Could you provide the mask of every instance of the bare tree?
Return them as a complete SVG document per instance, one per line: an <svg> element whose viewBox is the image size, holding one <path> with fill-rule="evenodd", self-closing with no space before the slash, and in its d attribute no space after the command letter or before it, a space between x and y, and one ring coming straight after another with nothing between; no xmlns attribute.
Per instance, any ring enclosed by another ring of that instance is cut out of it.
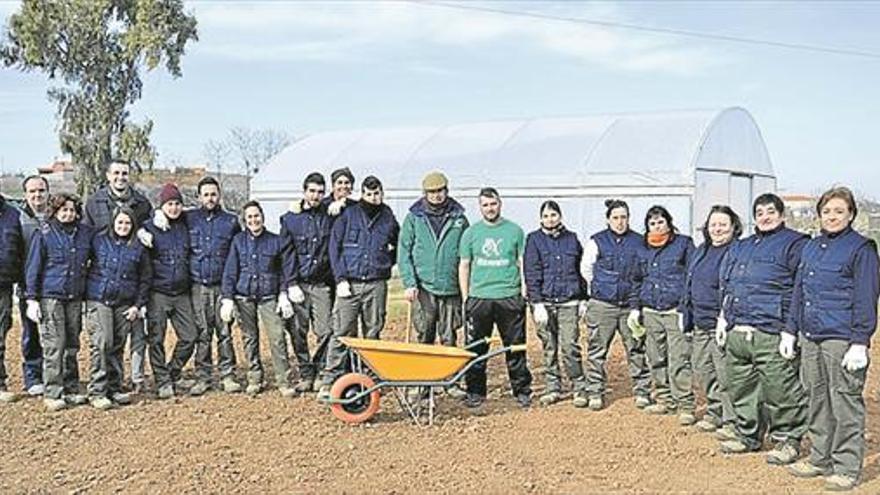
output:
<svg viewBox="0 0 880 495"><path fill-rule="evenodd" d="M230 143L225 140L210 140L203 146L203 155L207 162L208 170L216 170L217 177L221 184L224 185L223 174L224 170L229 162L232 151Z"/></svg>
<svg viewBox="0 0 880 495"><path fill-rule="evenodd" d="M240 169L245 173L247 184L247 196L250 197L250 182L252 175L258 173L261 168L271 159L291 143L291 138L286 132L272 129L266 129L258 130L241 127L236 127L230 130L228 141L240 161Z"/></svg>

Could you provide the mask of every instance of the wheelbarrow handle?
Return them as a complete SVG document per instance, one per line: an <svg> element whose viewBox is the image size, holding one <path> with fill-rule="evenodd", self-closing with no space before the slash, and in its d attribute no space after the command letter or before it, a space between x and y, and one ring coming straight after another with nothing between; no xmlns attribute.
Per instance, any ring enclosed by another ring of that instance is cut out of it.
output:
<svg viewBox="0 0 880 495"><path fill-rule="evenodd" d="M501 337L495 336L491 336L476 341L469 344L464 347L465 350L469 350L475 347L483 345L493 345L493 344L497 345L502 343Z"/></svg>
<svg viewBox="0 0 880 495"><path fill-rule="evenodd" d="M526 352L527 350L527 344L517 344L519 345L514 345L510 346L509 351L510 352Z"/></svg>

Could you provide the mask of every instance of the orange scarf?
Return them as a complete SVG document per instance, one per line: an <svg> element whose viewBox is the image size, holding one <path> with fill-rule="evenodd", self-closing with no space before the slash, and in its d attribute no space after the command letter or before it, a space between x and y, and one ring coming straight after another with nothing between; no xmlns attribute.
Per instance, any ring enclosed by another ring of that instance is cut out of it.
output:
<svg viewBox="0 0 880 495"><path fill-rule="evenodd" d="M652 247L661 247L665 245L668 241L670 237L669 231L664 233L648 233L647 240L648 244Z"/></svg>

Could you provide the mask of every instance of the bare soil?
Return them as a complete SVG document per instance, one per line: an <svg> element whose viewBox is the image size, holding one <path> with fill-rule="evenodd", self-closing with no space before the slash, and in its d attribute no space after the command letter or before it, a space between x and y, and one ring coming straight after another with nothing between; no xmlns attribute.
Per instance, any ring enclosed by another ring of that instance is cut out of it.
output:
<svg viewBox="0 0 880 495"><path fill-rule="evenodd" d="M472 412L448 397L440 397L437 422L432 428L416 428L388 395L383 398L382 407L373 422L351 427L336 420L312 395L284 400L272 388L256 398L212 392L200 398L180 397L163 402L150 395L138 398L133 405L104 413L85 406L53 414L45 412L40 400L28 398L0 408L0 493L172 492L179 493L341 492L348 493L478 492L499 493L810 493L822 491L822 479L801 480L765 463L763 453L730 457L720 454L713 436L677 425L675 416L651 417L636 409L631 400L622 349L616 341L610 361L611 404L599 413L572 407L569 400L544 408L520 409L510 396L502 357L490 362L490 398L480 414ZM880 493L880 408L876 366L869 374L867 431L868 445L864 482L854 493ZM10 389L21 388L20 335L17 324L6 339ZM537 393L543 386L539 341L531 329L529 356ZM387 327L384 338L401 338L403 325L398 319ZM83 337L80 359L83 381L88 375L87 341ZM241 357L240 339L236 333L237 356Z"/></svg>

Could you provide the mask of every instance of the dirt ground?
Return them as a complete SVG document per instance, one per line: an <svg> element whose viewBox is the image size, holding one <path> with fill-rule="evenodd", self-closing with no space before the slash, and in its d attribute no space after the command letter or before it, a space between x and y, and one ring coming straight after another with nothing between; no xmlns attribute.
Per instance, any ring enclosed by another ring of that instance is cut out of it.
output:
<svg viewBox="0 0 880 495"><path fill-rule="evenodd" d="M490 362L490 401L479 416L448 398L440 397L438 422L431 428L416 428L388 395L383 398L382 408L372 423L352 427L339 422L311 396L283 400L273 389L255 398L214 392L198 398L180 397L162 403L149 395L124 408L104 413L85 406L53 414L45 412L39 400L27 399L0 407L0 493L172 492L179 493L258 493L262 492L349 493L479 492L498 493L811 493L821 491L822 480L800 480L766 464L762 453L731 457L718 453L717 442L710 435L677 426L676 417L651 417L637 410L631 400L621 347L616 341L610 362L611 405L600 412L576 409L567 401L545 408L519 409L510 396L502 357ZM880 493L880 405L878 399L878 373L872 368L865 394L868 399L868 448L864 483L854 493ZM6 340L10 389L21 388L19 332L17 324ZM538 393L543 386L539 341L530 330L530 363ZM396 320L386 329L385 338L401 338L403 323ZM80 355L82 377L87 377L88 358L84 339ZM238 334L235 343L241 357Z"/></svg>

